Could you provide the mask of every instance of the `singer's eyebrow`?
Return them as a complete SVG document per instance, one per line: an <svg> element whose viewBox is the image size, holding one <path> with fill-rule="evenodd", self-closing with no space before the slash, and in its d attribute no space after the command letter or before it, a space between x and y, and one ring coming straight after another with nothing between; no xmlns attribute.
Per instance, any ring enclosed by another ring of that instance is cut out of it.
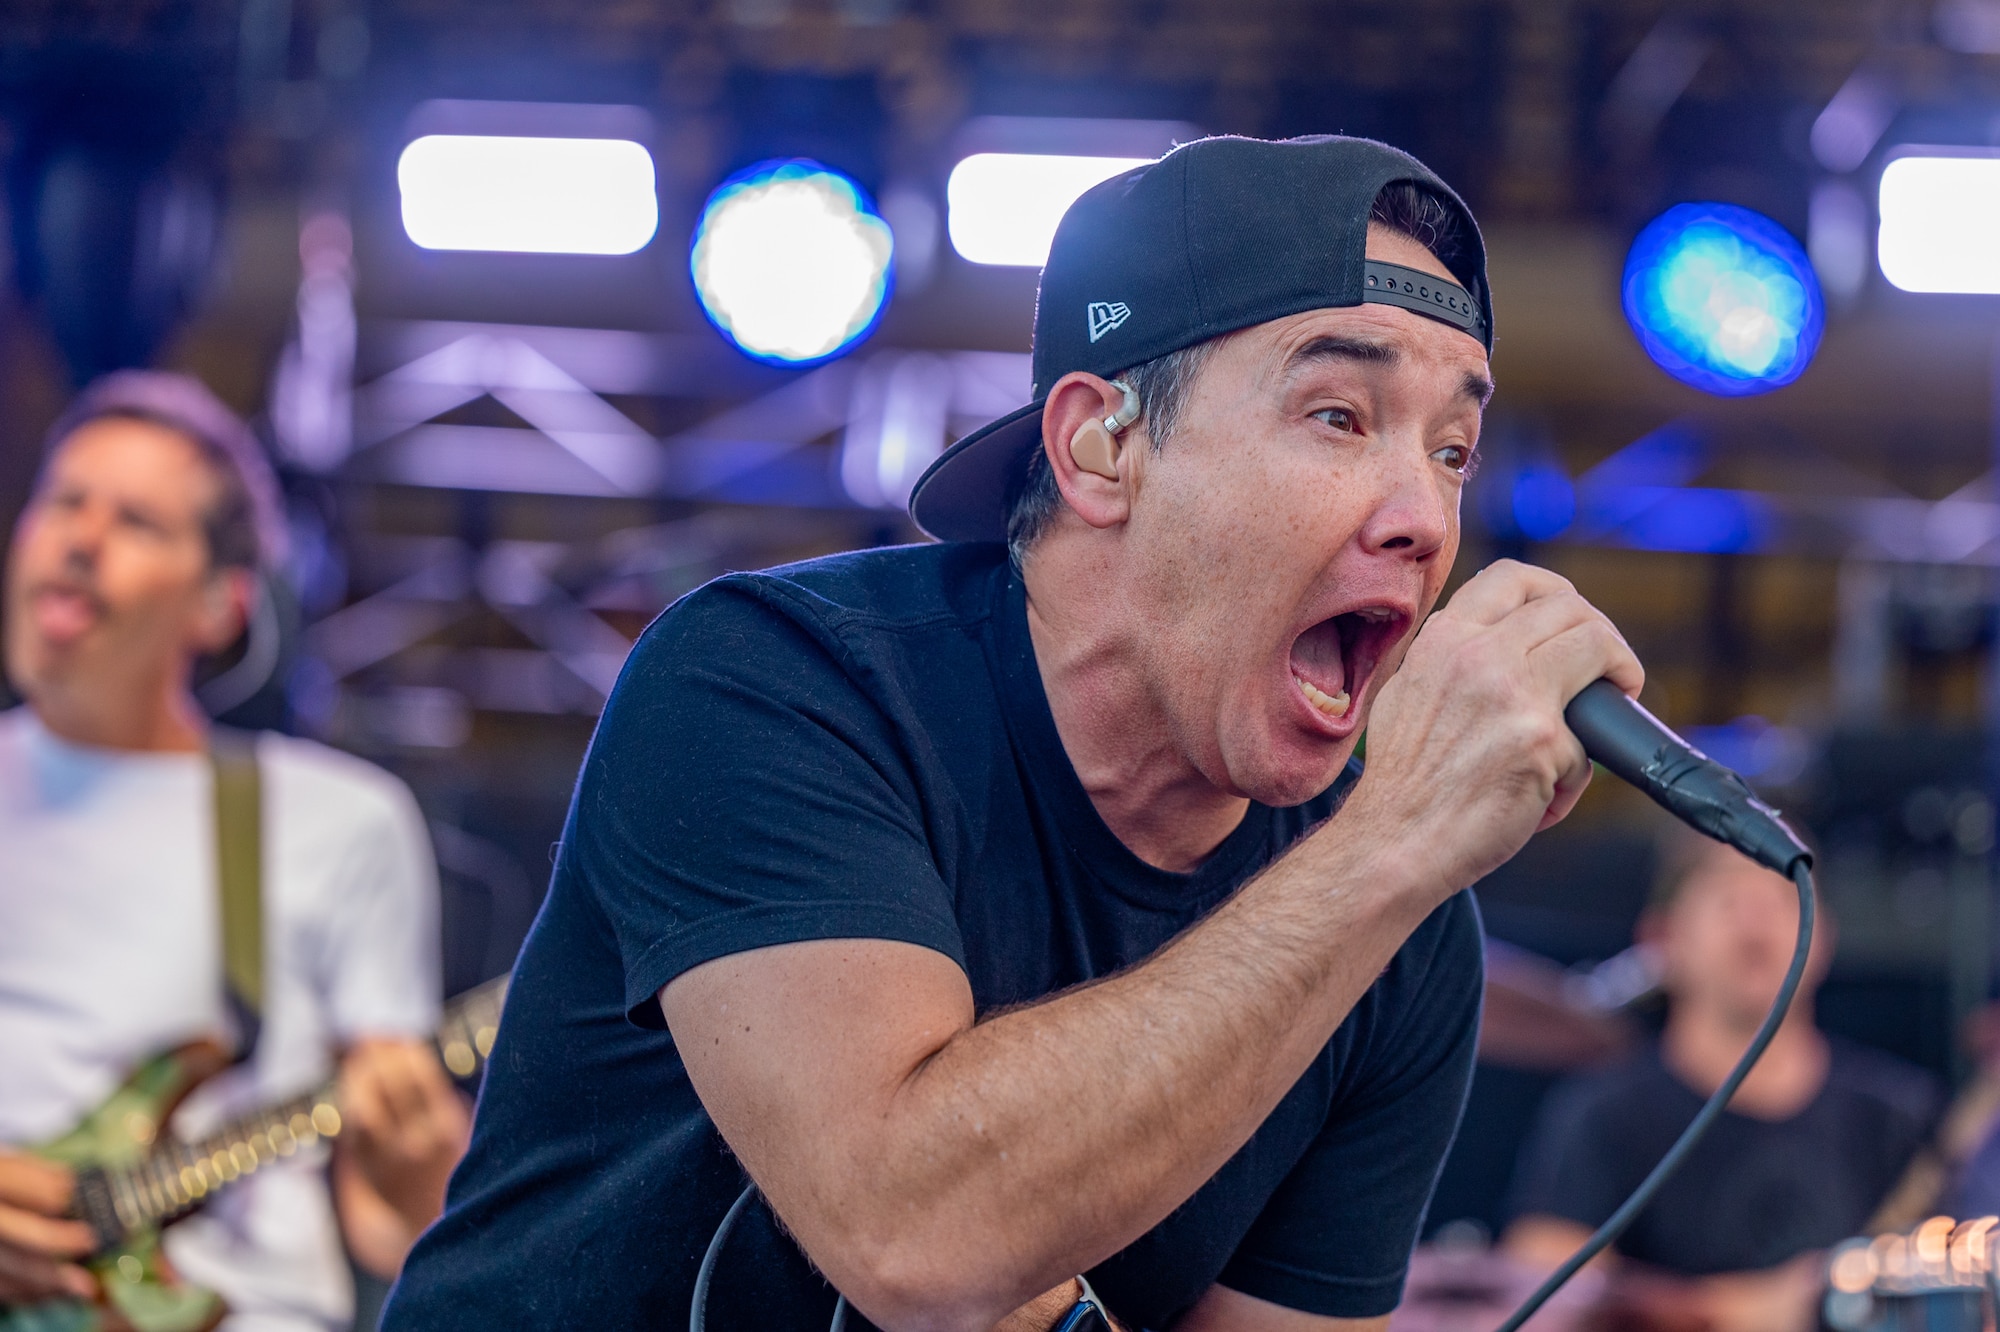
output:
<svg viewBox="0 0 2000 1332"><path fill-rule="evenodd" d="M1285 368L1286 378L1291 377L1314 363L1334 361L1393 368L1402 362L1402 352L1393 345L1359 338L1327 336L1308 341L1289 356ZM1491 398L1496 387L1490 377L1476 372L1465 372L1459 386L1459 395L1469 399L1483 410Z"/></svg>
<svg viewBox="0 0 2000 1332"><path fill-rule="evenodd" d="M1351 337L1323 336L1308 341L1293 352L1287 360L1286 371L1289 376L1318 362L1333 361L1353 362L1390 368L1400 364L1402 357L1400 350L1389 344Z"/></svg>

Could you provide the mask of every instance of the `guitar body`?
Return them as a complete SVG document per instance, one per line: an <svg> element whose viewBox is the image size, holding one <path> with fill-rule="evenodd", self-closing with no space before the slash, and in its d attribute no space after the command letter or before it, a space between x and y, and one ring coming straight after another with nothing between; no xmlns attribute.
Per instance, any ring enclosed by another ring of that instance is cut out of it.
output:
<svg viewBox="0 0 2000 1332"><path fill-rule="evenodd" d="M158 1228L147 1227L122 1237L116 1245L92 1256L85 1264L101 1285L102 1301L94 1304L63 1300L0 1309L0 1332L206 1332L220 1322L227 1309L215 1293L178 1280L164 1258ZM170 1116L189 1092L228 1062L217 1046L198 1042L158 1056L141 1065L123 1085L66 1134L35 1149L37 1156L80 1170L135 1166L149 1157Z"/></svg>
<svg viewBox="0 0 2000 1332"><path fill-rule="evenodd" d="M61 1299L30 1306L0 1306L0 1332L209 1332L227 1312L219 1295L178 1279L161 1246L161 1228L196 1210L215 1192L276 1162L337 1136L343 1128L333 1084L241 1115L198 1141L183 1143L165 1130L187 1093L230 1063L224 1050L211 1042L196 1042L151 1059L71 1131L34 1151L77 1172L76 1215L90 1224L102 1247L83 1264L98 1280L102 1298L92 1303ZM434 1043L439 1059L462 1080L478 1073L493 1048L507 985L504 976L459 996L448 1005Z"/></svg>

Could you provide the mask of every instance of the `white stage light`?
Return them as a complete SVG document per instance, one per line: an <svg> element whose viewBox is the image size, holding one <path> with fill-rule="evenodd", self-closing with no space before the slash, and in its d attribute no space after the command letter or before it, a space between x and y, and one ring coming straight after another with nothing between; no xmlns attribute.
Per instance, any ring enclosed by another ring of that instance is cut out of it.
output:
<svg viewBox="0 0 2000 1332"><path fill-rule="evenodd" d="M760 163L726 182L710 196L696 231L689 262L702 308L719 329L747 354L763 360L792 364L822 360L853 346L872 329L888 299L892 234L858 185L841 174L808 160Z"/></svg>
<svg viewBox="0 0 2000 1332"><path fill-rule="evenodd" d="M2000 155L1952 150L1914 150L1892 159L1883 170L1879 187L1878 260L1885 278L1907 292L2000 294Z"/></svg>
<svg viewBox="0 0 2000 1332"><path fill-rule="evenodd" d="M405 148L397 165L404 227L411 240L425 249L614 255L633 253L649 243L658 228L658 210L653 159L640 143L621 139L432 134L417 138Z"/></svg>
<svg viewBox="0 0 2000 1332"><path fill-rule="evenodd" d="M1117 174L1152 160L1147 158L998 153L977 153L958 162L947 182L948 230L954 248L963 258L978 264L1039 267L1045 263L1059 222L1070 205L1089 188Z"/></svg>

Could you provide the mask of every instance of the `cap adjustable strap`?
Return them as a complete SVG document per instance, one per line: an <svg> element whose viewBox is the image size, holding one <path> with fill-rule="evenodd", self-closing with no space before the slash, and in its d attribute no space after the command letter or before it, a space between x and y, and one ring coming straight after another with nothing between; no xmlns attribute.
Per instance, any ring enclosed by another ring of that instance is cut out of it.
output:
<svg viewBox="0 0 2000 1332"><path fill-rule="evenodd" d="M1394 305L1427 315L1458 328L1485 341L1485 320L1478 302L1458 284L1417 269L1374 260L1364 260L1364 302Z"/></svg>

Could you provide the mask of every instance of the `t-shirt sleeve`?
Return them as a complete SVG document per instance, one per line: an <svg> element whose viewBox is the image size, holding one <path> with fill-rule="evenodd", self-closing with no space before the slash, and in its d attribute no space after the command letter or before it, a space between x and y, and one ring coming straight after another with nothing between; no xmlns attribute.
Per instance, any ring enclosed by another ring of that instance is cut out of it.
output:
<svg viewBox="0 0 2000 1332"><path fill-rule="evenodd" d="M635 648L609 702L580 781L567 854L571 854L612 928L624 968L627 1015L644 1027L664 1025L654 997L667 982L704 961L756 948L823 938L885 938L929 947L965 964L949 891L938 872L907 745L871 691L895 688L881 664L859 662L797 592L751 576L724 580L690 595L655 622Z"/></svg>
<svg viewBox="0 0 2000 1332"><path fill-rule="evenodd" d="M1546 1098L1519 1157L1509 1211L1513 1217L1546 1216L1570 1221L1594 1230L1613 1214L1637 1182L1632 1168L1637 1153L1630 1133L1611 1123L1612 1115L1603 1078L1587 1076L1559 1084Z"/></svg>
<svg viewBox="0 0 2000 1332"><path fill-rule="evenodd" d="M1328 1317L1365 1318L1390 1313L1399 1301L1412 1252L1464 1105L1475 1055L1483 984L1483 954L1476 906L1462 893L1440 908L1429 957L1397 983L1410 989L1400 1018L1375 1036L1365 1078L1335 1098L1325 1126L1271 1199L1220 1276L1220 1285L1282 1306Z"/></svg>

